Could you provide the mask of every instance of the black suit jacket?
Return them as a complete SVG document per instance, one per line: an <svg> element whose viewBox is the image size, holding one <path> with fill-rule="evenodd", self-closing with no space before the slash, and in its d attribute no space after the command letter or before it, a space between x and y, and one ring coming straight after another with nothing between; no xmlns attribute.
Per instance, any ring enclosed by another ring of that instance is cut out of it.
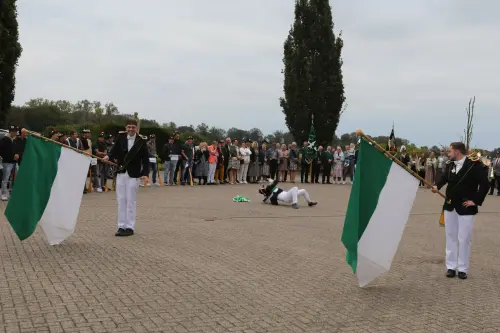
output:
<svg viewBox="0 0 500 333"><path fill-rule="evenodd" d="M456 210L457 214L462 215L474 215L478 213L478 206L482 205L489 190L489 184L487 170L483 164L479 161L475 162L466 157L462 167L458 173L452 173L455 164L452 162L447 165L445 174L437 181L437 188L440 189L447 183L446 194L447 198L443 207L444 210L451 211ZM464 207L463 202L471 200L477 205L469 207Z"/></svg>
<svg viewBox="0 0 500 333"><path fill-rule="evenodd" d="M137 134L135 140L134 144L129 153L128 148L127 134L122 134L117 138L116 142L108 155L110 160L116 159L118 164L125 167L119 169L118 173L123 173L127 172L131 178L139 178L142 176L149 176L149 155L147 146L145 140Z"/></svg>

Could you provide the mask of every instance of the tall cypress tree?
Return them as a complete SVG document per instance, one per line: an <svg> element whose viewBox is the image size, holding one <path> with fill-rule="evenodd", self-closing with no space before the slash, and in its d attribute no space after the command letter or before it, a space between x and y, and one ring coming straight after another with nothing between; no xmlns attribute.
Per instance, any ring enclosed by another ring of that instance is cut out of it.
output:
<svg viewBox="0 0 500 333"><path fill-rule="evenodd" d="M345 100L343 83L341 54L343 43L341 37L334 36L331 8L328 0L297 0L295 6L295 20L284 45L284 97L279 100L285 116L286 124L297 141L307 140L313 116L318 143L330 143L336 130Z"/></svg>
<svg viewBox="0 0 500 333"><path fill-rule="evenodd" d="M4 125L9 111L15 95L15 73L18 61L22 51L19 41L16 0L0 0L0 124Z"/></svg>

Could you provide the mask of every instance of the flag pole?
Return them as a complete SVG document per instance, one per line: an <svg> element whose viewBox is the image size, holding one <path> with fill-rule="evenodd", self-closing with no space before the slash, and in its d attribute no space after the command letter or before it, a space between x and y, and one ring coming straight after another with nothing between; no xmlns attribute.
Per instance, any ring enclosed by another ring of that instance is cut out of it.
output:
<svg viewBox="0 0 500 333"><path fill-rule="evenodd" d="M433 189L433 185L428 182L412 170L398 159L391 154L381 146L377 143L370 137L368 135L364 134L363 130L359 129L355 131L357 135L363 138L370 143L378 150L386 155L387 157L400 166L409 173L417 179L425 184L429 189ZM446 199L446 196L441 192L439 191L435 192L443 198Z"/></svg>
<svg viewBox="0 0 500 333"><path fill-rule="evenodd" d="M26 130L27 133L42 140L51 142L64 147L72 150L78 153L88 156L92 158L95 158L106 164L108 164L114 166L118 166L117 164L110 161L97 156L86 152L75 148L73 147L59 142L43 136L37 133L30 131Z"/></svg>

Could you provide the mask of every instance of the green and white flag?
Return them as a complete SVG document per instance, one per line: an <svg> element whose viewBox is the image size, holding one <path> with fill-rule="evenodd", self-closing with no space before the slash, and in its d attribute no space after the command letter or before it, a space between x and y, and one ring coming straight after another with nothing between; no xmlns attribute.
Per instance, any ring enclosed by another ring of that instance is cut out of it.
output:
<svg viewBox="0 0 500 333"><path fill-rule="evenodd" d="M91 158L72 150L35 136L28 136L22 163L17 174L11 197L5 210L5 216L21 241L32 235L39 224L50 245L59 244L72 234L75 228Z"/></svg>
<svg viewBox="0 0 500 333"><path fill-rule="evenodd" d="M361 288L389 270L400 241L417 193L419 181L395 162L390 159L365 140L361 139L354 181L349 201L342 236L342 241L347 250L346 259L358 279Z"/></svg>

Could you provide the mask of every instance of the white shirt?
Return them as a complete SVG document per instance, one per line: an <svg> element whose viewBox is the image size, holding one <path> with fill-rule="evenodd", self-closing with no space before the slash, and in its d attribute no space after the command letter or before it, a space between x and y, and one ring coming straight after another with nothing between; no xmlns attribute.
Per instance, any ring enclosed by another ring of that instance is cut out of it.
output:
<svg viewBox="0 0 500 333"><path fill-rule="evenodd" d="M132 135L134 136L127 135L127 141L128 151L130 151L130 150L134 144L136 138L136 134Z"/></svg>
<svg viewBox="0 0 500 333"><path fill-rule="evenodd" d="M452 169L452 172L457 173L461 170L462 167L466 158L467 157L464 157L460 160L456 161L454 161L455 166L454 168L454 172Z"/></svg>

